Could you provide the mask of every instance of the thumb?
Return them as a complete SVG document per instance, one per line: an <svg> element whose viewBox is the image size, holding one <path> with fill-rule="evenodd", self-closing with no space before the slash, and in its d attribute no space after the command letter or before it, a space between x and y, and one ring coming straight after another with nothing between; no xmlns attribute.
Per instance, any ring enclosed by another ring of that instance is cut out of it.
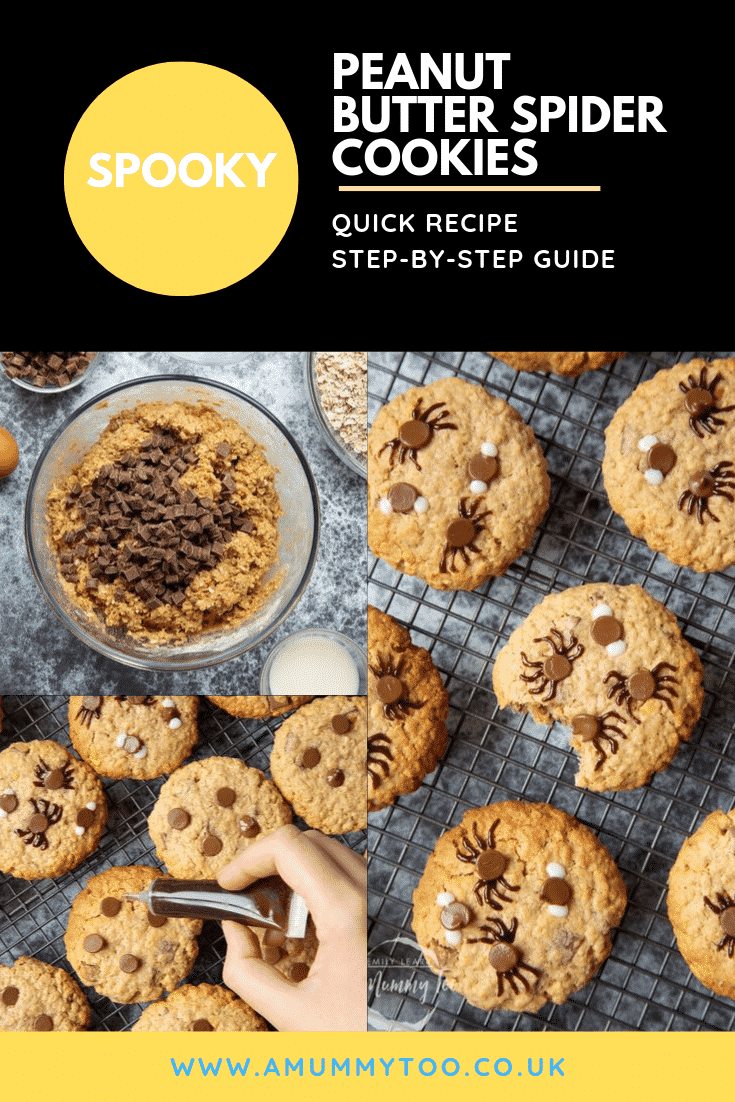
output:
<svg viewBox="0 0 735 1102"><path fill-rule="evenodd" d="M223 968L223 982L238 994L255 1010L279 1029L294 1029L303 1028L296 1024L303 1015L299 1008L299 985L292 983L271 965L262 960L257 937L246 927L237 922L223 921L222 926L227 944L227 953Z"/></svg>

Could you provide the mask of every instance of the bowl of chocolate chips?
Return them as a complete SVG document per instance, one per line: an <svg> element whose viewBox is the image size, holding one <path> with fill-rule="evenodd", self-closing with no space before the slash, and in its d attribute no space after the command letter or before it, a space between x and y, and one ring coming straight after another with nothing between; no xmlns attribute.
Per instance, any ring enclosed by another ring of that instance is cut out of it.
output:
<svg viewBox="0 0 735 1102"><path fill-rule="evenodd" d="M304 592L316 560L320 525L318 497L313 476L295 439L271 413L244 394L224 384L181 375L168 375L120 384L81 406L48 443L33 472L26 501L25 528L30 563L41 590L62 623L87 645L122 664L149 669L192 669L227 661L260 643L292 610Z"/></svg>
<svg viewBox="0 0 735 1102"><path fill-rule="evenodd" d="M5 375L18 386L30 392L51 394L69 390L81 383L91 363L97 357L97 352L62 352L2 352L2 358Z"/></svg>

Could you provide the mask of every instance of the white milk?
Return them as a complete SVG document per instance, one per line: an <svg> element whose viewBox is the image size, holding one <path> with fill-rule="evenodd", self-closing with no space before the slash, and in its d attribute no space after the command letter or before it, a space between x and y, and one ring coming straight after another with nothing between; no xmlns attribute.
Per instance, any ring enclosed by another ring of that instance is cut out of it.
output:
<svg viewBox="0 0 735 1102"><path fill-rule="evenodd" d="M270 695L356 695L359 689L359 671L350 654L337 641L319 636L300 635L284 642L273 661L268 674Z"/></svg>

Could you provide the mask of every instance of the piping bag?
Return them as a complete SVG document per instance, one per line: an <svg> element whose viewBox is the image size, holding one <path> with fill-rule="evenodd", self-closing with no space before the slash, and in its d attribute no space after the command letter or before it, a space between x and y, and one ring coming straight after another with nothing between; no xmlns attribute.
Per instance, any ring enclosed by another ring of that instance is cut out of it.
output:
<svg viewBox="0 0 735 1102"><path fill-rule="evenodd" d="M304 938L308 914L307 906L303 898L295 893L280 877L274 875L256 881L247 888L237 891L229 891L221 887L216 880L183 880L168 878L154 879L145 890L138 894L128 893L124 898L143 902L152 914L160 916L223 920L228 919L252 926L281 931L287 937Z"/></svg>

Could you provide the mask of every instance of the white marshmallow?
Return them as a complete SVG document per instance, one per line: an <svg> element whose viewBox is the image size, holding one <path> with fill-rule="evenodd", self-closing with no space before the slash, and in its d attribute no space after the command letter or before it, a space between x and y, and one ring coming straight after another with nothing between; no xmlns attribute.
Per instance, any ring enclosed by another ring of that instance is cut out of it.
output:
<svg viewBox="0 0 735 1102"><path fill-rule="evenodd" d="M624 641L620 640L607 645L605 649L607 653L610 657L618 657L626 651L627 647L626 643Z"/></svg>
<svg viewBox="0 0 735 1102"><path fill-rule="evenodd" d="M179 728L182 726L182 722L180 718L174 716L169 722L169 728L174 730Z"/></svg>
<svg viewBox="0 0 735 1102"><path fill-rule="evenodd" d="M445 939L447 944L453 947L460 945L462 941L462 935L460 931L449 930L445 930Z"/></svg>
<svg viewBox="0 0 735 1102"><path fill-rule="evenodd" d="M162 706L165 708L170 708L174 707L172 699L167 697L163 699Z"/></svg>
<svg viewBox="0 0 735 1102"><path fill-rule="evenodd" d="M378 505L379 509L383 515L390 515L393 511L391 503L387 497L384 497L379 500Z"/></svg>
<svg viewBox="0 0 735 1102"><path fill-rule="evenodd" d="M612 610L609 605L603 603L596 606L593 609L591 614L593 619L596 619L605 616L612 616L613 614Z"/></svg>
<svg viewBox="0 0 735 1102"><path fill-rule="evenodd" d="M427 499L420 495L416 500L414 504L414 509L416 513L421 514L425 513L428 509L428 503Z"/></svg>
<svg viewBox="0 0 735 1102"><path fill-rule="evenodd" d="M481 494L487 492L488 486L484 481L478 480L472 480L469 488L471 493L476 494Z"/></svg>
<svg viewBox="0 0 735 1102"><path fill-rule="evenodd" d="M565 878L565 870L563 866L557 863L549 863L546 868L547 877L563 879Z"/></svg>
<svg viewBox="0 0 735 1102"><path fill-rule="evenodd" d="M639 449L643 452L649 451L653 446L659 442L658 437L652 434L648 434L641 438L638 443Z"/></svg>
<svg viewBox="0 0 735 1102"><path fill-rule="evenodd" d="M481 446L481 452L484 456L491 457L496 457L498 452L497 446L493 443L486 440Z"/></svg>
<svg viewBox="0 0 735 1102"><path fill-rule="evenodd" d="M438 894L436 898L436 902L438 906L444 907L449 905L455 901L455 897L452 893L444 891Z"/></svg>
<svg viewBox="0 0 735 1102"><path fill-rule="evenodd" d="M663 473L659 470L652 468L647 468L644 473L644 477L649 484L655 486L660 485L663 480Z"/></svg>
<svg viewBox="0 0 735 1102"><path fill-rule="evenodd" d="M123 747L127 738L127 733L123 732L118 735L115 741L116 745L121 748Z"/></svg>
<svg viewBox="0 0 735 1102"><path fill-rule="evenodd" d="M141 759L145 758L147 755L147 749L144 745L135 755L136 758Z"/></svg>
<svg viewBox="0 0 735 1102"><path fill-rule="evenodd" d="M548 909L549 913L555 917L562 918L567 917L568 913L568 908L565 906L549 905Z"/></svg>

